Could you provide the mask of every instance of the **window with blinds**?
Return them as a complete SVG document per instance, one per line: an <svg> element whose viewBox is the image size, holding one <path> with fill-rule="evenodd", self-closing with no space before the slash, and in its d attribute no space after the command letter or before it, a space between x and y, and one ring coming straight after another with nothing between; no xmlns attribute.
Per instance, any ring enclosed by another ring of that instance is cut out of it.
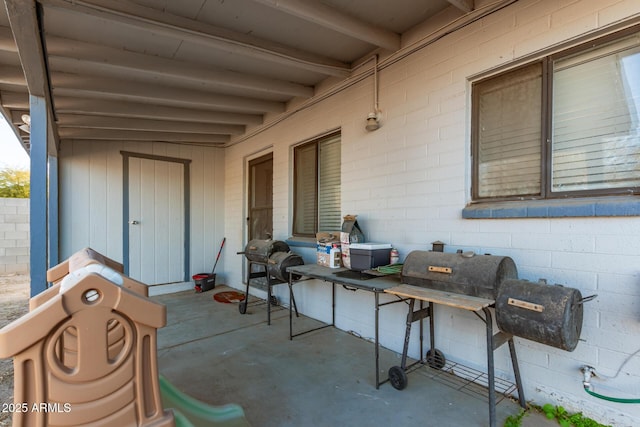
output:
<svg viewBox="0 0 640 427"><path fill-rule="evenodd" d="M617 37L600 40L475 83L472 87L472 106L473 200L503 200L592 196L636 192L640 189L640 35L637 28Z"/></svg>
<svg viewBox="0 0 640 427"><path fill-rule="evenodd" d="M542 66L538 63L510 73L506 76L489 80L478 84L474 93L479 107L478 116L477 172L479 185L477 195L482 198L521 195L540 195L541 127L541 108Z"/></svg>
<svg viewBox="0 0 640 427"><path fill-rule="evenodd" d="M640 186L640 36L636 35L584 53L553 61L553 75L552 192L634 187Z"/></svg>
<svg viewBox="0 0 640 427"><path fill-rule="evenodd" d="M333 134L304 144L294 148L294 187L293 236L314 237L318 231L329 231L341 229L341 141L340 134Z"/></svg>

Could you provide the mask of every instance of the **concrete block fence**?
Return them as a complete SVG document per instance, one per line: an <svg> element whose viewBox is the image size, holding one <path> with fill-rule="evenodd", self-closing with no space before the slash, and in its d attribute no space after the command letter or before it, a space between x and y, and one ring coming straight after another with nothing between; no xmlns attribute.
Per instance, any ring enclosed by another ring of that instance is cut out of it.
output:
<svg viewBox="0 0 640 427"><path fill-rule="evenodd" d="M0 198L0 275L14 273L29 273L30 228L30 221L29 212L30 208L30 199L10 198Z"/></svg>

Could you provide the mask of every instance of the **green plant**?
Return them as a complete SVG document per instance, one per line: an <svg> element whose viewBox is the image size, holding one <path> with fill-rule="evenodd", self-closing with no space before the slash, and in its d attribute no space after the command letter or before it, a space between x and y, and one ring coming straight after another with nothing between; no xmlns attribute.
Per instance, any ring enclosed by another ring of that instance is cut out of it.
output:
<svg viewBox="0 0 640 427"><path fill-rule="evenodd" d="M582 412L570 414L566 409L561 406L557 406L550 404L545 404L543 407L531 405L532 410L536 410L545 414L546 417L551 420L556 420L559 425L563 427L612 427L601 424L590 418L583 416ZM529 414L528 410L521 409L518 414L507 417L504 424L504 427L520 427L522 424L522 419Z"/></svg>
<svg viewBox="0 0 640 427"><path fill-rule="evenodd" d="M584 417L581 412L570 414L563 406L555 406L551 404L544 404L541 409L549 420L555 419L561 427L608 427L602 424L601 424L590 418Z"/></svg>
<svg viewBox="0 0 640 427"><path fill-rule="evenodd" d="M520 427L522 423L522 419L529 413L524 410L525 409L521 409L519 413L515 415L512 415L506 418L504 425L504 427Z"/></svg>

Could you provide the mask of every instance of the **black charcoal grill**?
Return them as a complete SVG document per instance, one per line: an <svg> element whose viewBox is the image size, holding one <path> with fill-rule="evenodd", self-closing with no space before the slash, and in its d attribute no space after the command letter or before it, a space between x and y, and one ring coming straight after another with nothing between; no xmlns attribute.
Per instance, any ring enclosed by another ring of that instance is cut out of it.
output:
<svg viewBox="0 0 640 427"><path fill-rule="evenodd" d="M422 361L422 336L421 341L421 360L415 363L426 363L433 368L442 369L446 364L445 355L434 347L434 302L474 311L486 324L490 421L490 425L495 427L495 405L493 352L503 344L508 342L520 405L526 407L518 366L513 336L521 337L569 351L575 350L582 329L583 303L593 297L583 298L578 290L557 285L553 286L518 279L516 265L512 259L504 256L478 255L472 252L447 253L432 251L413 251L404 260L401 276L402 285L390 292L409 301L409 312L407 316L404 348L401 365L392 367L389 371L389 380L396 389L404 389L407 384L407 365L407 355L411 326L414 321L430 317L430 349ZM499 332L494 335L491 310L493 305ZM419 310L413 311L416 299L420 302ZM424 301L428 301L429 307L423 307ZM484 312L484 318L480 316L479 311Z"/></svg>
<svg viewBox="0 0 640 427"><path fill-rule="evenodd" d="M438 290L484 298L495 299L501 284L504 280L517 278L517 269L513 259L504 256L478 255L472 252L449 253L426 251L413 251L405 259L401 275L402 283Z"/></svg>
<svg viewBox="0 0 640 427"><path fill-rule="evenodd" d="M250 280L258 278L266 278L268 295L267 302L268 324L270 324L270 318L271 306L276 304L275 298L272 295L272 286L283 283L288 283L288 274L286 270L288 267L305 264L300 256L291 252L287 243L283 241L268 239L255 239L248 242L243 252L238 252L247 258L247 268L245 300L240 303L239 310L242 315L246 313L249 294ZM293 306L298 317L298 312L293 293L291 293Z"/></svg>
<svg viewBox="0 0 640 427"><path fill-rule="evenodd" d="M271 255L276 252L289 252L290 249L287 243L283 241L268 239L263 240L261 239L256 239L249 241L244 250L241 254L244 254L249 261L266 265Z"/></svg>
<svg viewBox="0 0 640 427"><path fill-rule="evenodd" d="M578 342L582 326L583 310L583 300L579 290L568 287L538 283L517 279L517 269L513 259L504 256L478 255L472 252L450 253L423 251L414 251L409 254L404 263L402 273L402 283L442 291L495 300L496 321L500 330L510 334L573 352Z"/></svg>
<svg viewBox="0 0 640 427"><path fill-rule="evenodd" d="M583 298L579 290L559 285L549 285L541 281L536 283L525 280L514 280L510 279L504 281L497 295L495 308L497 325L500 330L507 333L567 351L572 351L576 348L581 334L583 318L583 303L592 300L596 295Z"/></svg>

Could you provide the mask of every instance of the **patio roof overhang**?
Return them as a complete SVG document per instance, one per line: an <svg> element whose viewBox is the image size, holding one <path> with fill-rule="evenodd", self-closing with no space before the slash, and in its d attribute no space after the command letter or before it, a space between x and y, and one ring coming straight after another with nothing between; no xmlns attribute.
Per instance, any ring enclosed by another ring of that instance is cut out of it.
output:
<svg viewBox="0 0 640 427"><path fill-rule="evenodd" d="M328 0L320 2L304 0L238 0L231 2L208 0L182 0L178 3L158 0L5 0L0 17L0 107L28 152L30 148L28 115L31 109L29 95L40 97L46 102L48 152L53 156L64 139L130 142L151 141L224 147L243 139L282 114L313 99L321 92L373 67L372 55L377 54L381 59L393 57L417 42L416 35L431 27L435 32L454 22L480 15L515 1L486 2L475 0L402 0L386 2Z"/></svg>
<svg viewBox="0 0 640 427"><path fill-rule="evenodd" d="M6 118L31 158L31 226L30 263L32 296L46 289L46 269L58 263L58 152L66 140L120 144L125 150L128 145L155 142L225 148L244 141L286 118L372 75L446 35L511 4L518 0L404 0L390 1L348 0L233 0L182 0L174 2L163 0L4 0L5 7L0 9L0 113ZM372 111L376 111L376 94L372 93Z"/></svg>

